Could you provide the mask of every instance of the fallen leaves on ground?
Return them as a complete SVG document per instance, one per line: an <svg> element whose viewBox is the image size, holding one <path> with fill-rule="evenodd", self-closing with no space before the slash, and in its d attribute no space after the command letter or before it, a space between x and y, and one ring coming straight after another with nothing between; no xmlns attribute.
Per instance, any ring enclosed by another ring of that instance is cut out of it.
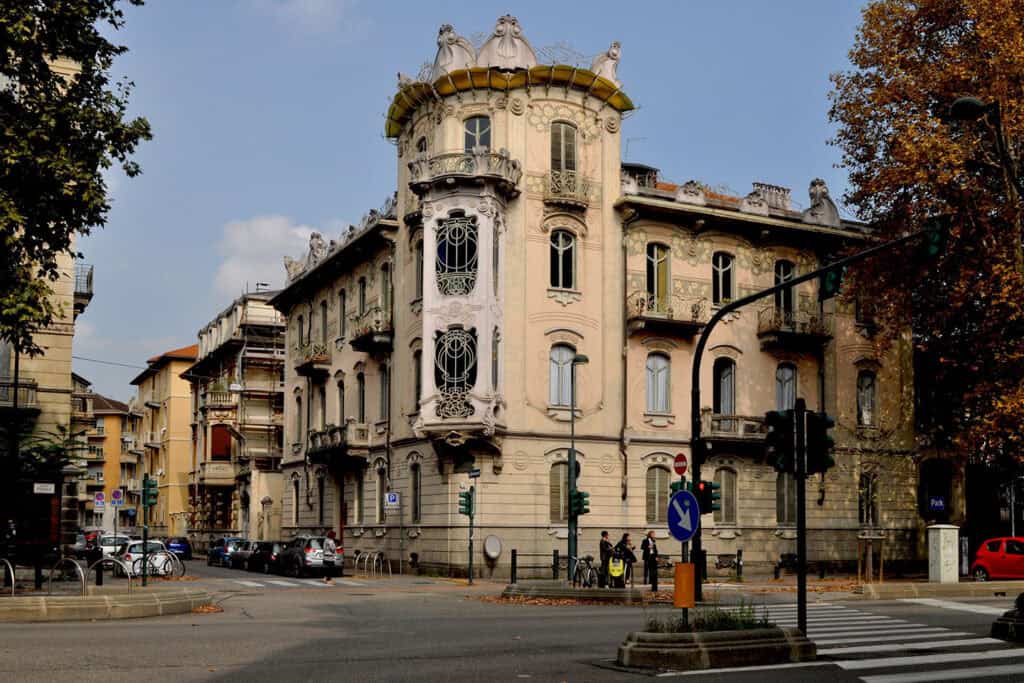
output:
<svg viewBox="0 0 1024 683"><path fill-rule="evenodd" d="M224 611L222 607L215 605L201 605L191 610L192 613L201 614L205 614L220 613Z"/></svg>

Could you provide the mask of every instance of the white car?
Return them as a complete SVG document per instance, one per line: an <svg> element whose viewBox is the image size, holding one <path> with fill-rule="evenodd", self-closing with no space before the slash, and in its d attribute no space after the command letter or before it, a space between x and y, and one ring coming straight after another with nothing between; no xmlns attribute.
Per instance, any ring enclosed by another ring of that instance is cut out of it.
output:
<svg viewBox="0 0 1024 683"><path fill-rule="evenodd" d="M147 551L150 557L147 573L154 576L164 576L173 574L175 566L175 560L162 541L147 541ZM143 541L133 540L124 545L115 556L122 560L130 569L133 576L142 576Z"/></svg>
<svg viewBox="0 0 1024 683"><path fill-rule="evenodd" d="M122 535L105 535L100 537L99 543L102 549L104 556L114 555L119 551L122 546L132 541L131 537L127 535Z"/></svg>

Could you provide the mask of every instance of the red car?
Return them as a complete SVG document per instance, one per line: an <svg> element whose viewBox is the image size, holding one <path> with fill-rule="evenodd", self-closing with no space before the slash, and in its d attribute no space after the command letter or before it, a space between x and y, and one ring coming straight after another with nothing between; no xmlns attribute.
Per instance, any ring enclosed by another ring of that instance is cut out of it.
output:
<svg viewBox="0 0 1024 683"><path fill-rule="evenodd" d="M977 581L984 581L991 578L1014 579L1024 579L1024 537L1005 537L986 540L978 549L975 560L970 571Z"/></svg>

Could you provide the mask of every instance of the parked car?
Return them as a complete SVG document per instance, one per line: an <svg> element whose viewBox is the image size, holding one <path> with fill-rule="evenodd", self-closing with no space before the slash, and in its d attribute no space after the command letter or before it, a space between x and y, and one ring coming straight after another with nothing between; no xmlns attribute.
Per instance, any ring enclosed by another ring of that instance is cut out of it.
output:
<svg viewBox="0 0 1024 683"><path fill-rule="evenodd" d="M318 573L326 575L334 574L343 557L335 552L325 552L324 543L326 536L301 536L296 538L287 545L280 561L285 573L296 578L308 574Z"/></svg>
<svg viewBox="0 0 1024 683"><path fill-rule="evenodd" d="M141 575L142 571L143 541L132 540L125 543L113 555L124 562L131 570L133 575ZM148 571L152 571L156 575L172 574L174 567L171 559L165 556L155 558ZM166 546L162 541L150 540L146 542L147 553L151 555L169 553ZM119 574L124 571L119 568L114 571Z"/></svg>
<svg viewBox="0 0 1024 683"><path fill-rule="evenodd" d="M285 572L281 563L286 545L283 541L260 541L254 543L254 547L247 563L247 570L267 574Z"/></svg>
<svg viewBox="0 0 1024 683"><path fill-rule="evenodd" d="M165 543L168 549L183 560L193 560L192 547L189 539L182 537L172 537L167 539Z"/></svg>
<svg viewBox="0 0 1024 683"><path fill-rule="evenodd" d="M229 567L233 569L243 568L248 570L247 564L255 546L255 542L249 541L241 541L234 550L229 553L228 562Z"/></svg>
<svg viewBox="0 0 1024 683"><path fill-rule="evenodd" d="M134 540L127 535L101 535L99 542L104 555L113 555L119 551L121 547Z"/></svg>
<svg viewBox="0 0 1024 683"><path fill-rule="evenodd" d="M986 540L978 549L974 562L971 567L971 573L977 581L984 581L992 578L1015 579L1024 579L1024 537L1005 537Z"/></svg>
<svg viewBox="0 0 1024 683"><path fill-rule="evenodd" d="M244 539L237 537L222 537L213 541L210 546L207 555L207 563L209 567L215 565L225 567L229 566L229 559L230 555Z"/></svg>

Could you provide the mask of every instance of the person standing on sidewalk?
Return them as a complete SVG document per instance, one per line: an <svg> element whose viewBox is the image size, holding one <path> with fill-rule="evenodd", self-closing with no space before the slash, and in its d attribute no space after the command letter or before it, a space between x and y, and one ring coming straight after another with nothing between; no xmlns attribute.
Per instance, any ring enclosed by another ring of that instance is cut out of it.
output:
<svg viewBox="0 0 1024 683"><path fill-rule="evenodd" d="M323 554L325 558L329 555L336 557L336 551L337 547L335 539L336 535L335 531L332 529L327 532L324 542ZM324 583L333 584L333 581L331 577L332 570L328 570L325 566L324 571Z"/></svg>
<svg viewBox="0 0 1024 683"><path fill-rule="evenodd" d="M649 530L641 544L642 556L644 567L644 582L650 582L652 591L658 591L658 569L658 552L653 530Z"/></svg>
<svg viewBox="0 0 1024 683"><path fill-rule="evenodd" d="M601 533L599 548L600 569L599 574L599 587L607 587L609 584L609 564L613 550L613 546L610 541L608 531L604 529Z"/></svg>

